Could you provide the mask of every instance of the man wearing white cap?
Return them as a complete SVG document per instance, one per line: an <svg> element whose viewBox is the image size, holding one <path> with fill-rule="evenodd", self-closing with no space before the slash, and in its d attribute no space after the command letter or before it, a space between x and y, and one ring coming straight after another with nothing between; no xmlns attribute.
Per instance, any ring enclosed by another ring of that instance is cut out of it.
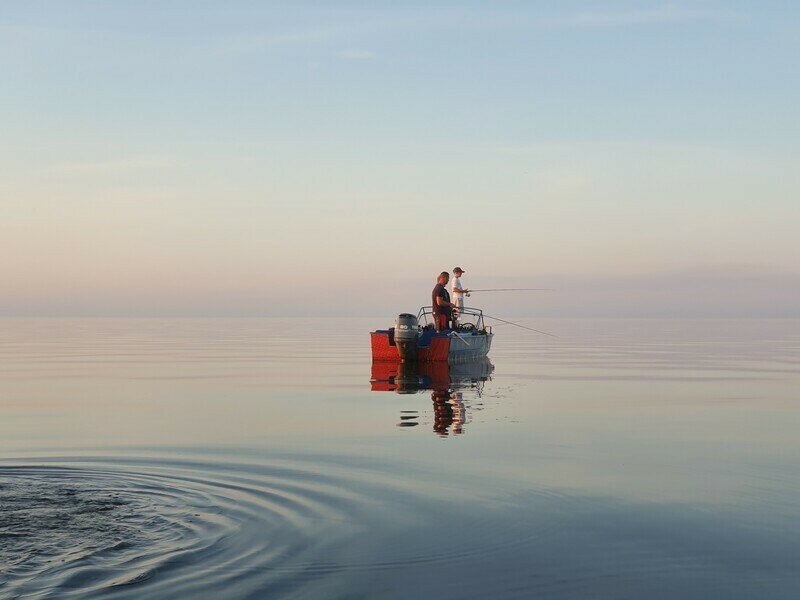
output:
<svg viewBox="0 0 800 600"><path fill-rule="evenodd" d="M469 292L469 290L464 289L459 278L465 271L460 267L453 268L453 278L451 290L452 292L452 300L459 312L464 308L464 300L465 294ZM454 320L457 320L458 315L454 315Z"/></svg>

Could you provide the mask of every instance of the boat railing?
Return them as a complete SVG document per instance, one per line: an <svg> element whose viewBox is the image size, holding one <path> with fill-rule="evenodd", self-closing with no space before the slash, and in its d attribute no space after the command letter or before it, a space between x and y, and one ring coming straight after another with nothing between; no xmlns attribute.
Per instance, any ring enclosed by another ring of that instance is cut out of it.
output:
<svg viewBox="0 0 800 600"><path fill-rule="evenodd" d="M460 323L471 322L477 330L484 330L485 326L483 313L482 309L465 307L458 310L458 315ZM420 308L417 317L418 323L422 326L434 323L432 306L424 306Z"/></svg>

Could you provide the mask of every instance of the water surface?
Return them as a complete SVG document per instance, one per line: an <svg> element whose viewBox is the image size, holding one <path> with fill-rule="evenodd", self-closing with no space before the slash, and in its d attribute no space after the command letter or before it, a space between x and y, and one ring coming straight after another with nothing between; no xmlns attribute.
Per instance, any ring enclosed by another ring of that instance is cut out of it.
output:
<svg viewBox="0 0 800 600"><path fill-rule="evenodd" d="M800 414L796 408L800 377L800 323L788 320L528 320L522 322L559 335L553 339L498 325L490 363L444 374L450 385L443 387L441 373L384 373L371 368L367 330L384 324L376 319L210 319L206 320L4 319L0 329L0 597L125 597L450 598L796 598L800 592Z"/></svg>

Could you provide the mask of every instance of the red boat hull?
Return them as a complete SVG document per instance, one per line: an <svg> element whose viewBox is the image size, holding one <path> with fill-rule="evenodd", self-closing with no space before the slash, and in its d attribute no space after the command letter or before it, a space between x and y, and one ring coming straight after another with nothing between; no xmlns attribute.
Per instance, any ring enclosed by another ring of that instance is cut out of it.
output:
<svg viewBox="0 0 800 600"><path fill-rule="evenodd" d="M375 331L370 333L371 339L372 357L373 361L391 361L396 362L400 360L397 348L393 343L388 332L384 331ZM417 360L420 362L437 362L442 361L446 363L448 361L450 346L450 339L445 336L441 337L432 337L428 346L420 346L418 349L418 356Z"/></svg>

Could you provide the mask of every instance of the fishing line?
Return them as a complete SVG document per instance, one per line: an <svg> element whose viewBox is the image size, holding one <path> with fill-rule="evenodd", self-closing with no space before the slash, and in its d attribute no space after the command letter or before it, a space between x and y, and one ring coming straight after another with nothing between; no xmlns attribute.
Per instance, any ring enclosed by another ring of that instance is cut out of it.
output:
<svg viewBox="0 0 800 600"><path fill-rule="evenodd" d="M512 322L495 317L484 314L483 317L487 318L528 330L551 337L556 338L559 336L542 331Z"/></svg>

